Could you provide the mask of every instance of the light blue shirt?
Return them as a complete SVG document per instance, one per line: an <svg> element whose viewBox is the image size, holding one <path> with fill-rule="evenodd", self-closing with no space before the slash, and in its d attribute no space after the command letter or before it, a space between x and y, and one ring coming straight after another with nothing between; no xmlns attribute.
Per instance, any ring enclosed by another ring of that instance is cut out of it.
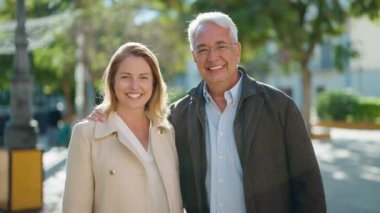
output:
<svg viewBox="0 0 380 213"><path fill-rule="evenodd" d="M204 96L206 100L206 145L207 167L206 179L205 181L209 204L211 213L246 213L244 196L243 179L243 175L233 131L233 123L235 119L236 112L241 92L241 77L237 84L230 90L225 92L224 96L227 102L227 105L223 112L221 112L211 97L205 84L204 89Z"/></svg>

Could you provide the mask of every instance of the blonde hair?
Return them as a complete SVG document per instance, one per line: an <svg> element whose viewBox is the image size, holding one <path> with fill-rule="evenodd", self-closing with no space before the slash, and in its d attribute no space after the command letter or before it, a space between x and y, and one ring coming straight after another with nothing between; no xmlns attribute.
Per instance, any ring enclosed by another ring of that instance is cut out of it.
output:
<svg viewBox="0 0 380 213"><path fill-rule="evenodd" d="M150 50L144 45L140 43L132 42L128 42L119 47L112 57L104 73L102 78L103 100L101 104L95 107L108 115L116 108L117 100L114 89L115 77L120 65L127 57L133 56L138 57L142 57L149 65L152 71L153 77L153 89L151 98L145 106L145 110L149 115L157 118L161 120L165 120L168 112L167 105L167 94L166 92L167 88L165 83L162 77L161 72L158 61L154 53Z"/></svg>
<svg viewBox="0 0 380 213"><path fill-rule="evenodd" d="M207 13L202 13L198 14L196 18L190 22L190 23L187 30L188 34L188 38L190 45L190 49L193 51L195 47L194 46L195 34L198 27L203 24L208 23L212 23L216 24L221 27L225 28L229 30L231 36L235 42L238 42L238 32L237 28L235 24L229 16L221 12L205 12Z"/></svg>

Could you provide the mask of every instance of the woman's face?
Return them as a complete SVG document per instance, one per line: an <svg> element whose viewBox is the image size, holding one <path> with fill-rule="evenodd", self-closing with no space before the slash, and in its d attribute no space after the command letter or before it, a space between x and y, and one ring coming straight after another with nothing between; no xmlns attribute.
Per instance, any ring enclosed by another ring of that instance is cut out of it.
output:
<svg viewBox="0 0 380 213"><path fill-rule="evenodd" d="M152 71L149 65L145 59L141 57L129 56L123 60L118 69L115 75L114 91L116 95L117 101L116 111L133 111L140 110L144 111L145 106L151 98L153 90L153 76Z"/></svg>

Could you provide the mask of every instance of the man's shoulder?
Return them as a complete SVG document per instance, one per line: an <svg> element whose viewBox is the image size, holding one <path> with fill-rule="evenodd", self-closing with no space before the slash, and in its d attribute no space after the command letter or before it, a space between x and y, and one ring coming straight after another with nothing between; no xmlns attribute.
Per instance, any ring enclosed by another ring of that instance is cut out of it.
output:
<svg viewBox="0 0 380 213"><path fill-rule="evenodd" d="M274 86L263 82L257 81L258 86L260 87L260 91L265 94L267 94L275 97L290 98L290 96L280 89Z"/></svg>
<svg viewBox="0 0 380 213"><path fill-rule="evenodd" d="M259 95L269 96L272 98L285 98L285 99L289 98L289 96L278 88L274 86L264 82L257 80L245 72L242 72L246 75L243 75L243 89L242 93L249 96L254 94Z"/></svg>

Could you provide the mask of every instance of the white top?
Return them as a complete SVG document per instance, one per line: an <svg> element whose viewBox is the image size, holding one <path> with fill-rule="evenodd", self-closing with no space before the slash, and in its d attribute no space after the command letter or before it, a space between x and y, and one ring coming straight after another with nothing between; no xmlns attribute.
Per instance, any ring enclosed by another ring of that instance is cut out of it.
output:
<svg viewBox="0 0 380 213"><path fill-rule="evenodd" d="M158 170L155 160L152 155L150 134L152 125L150 121L149 134L148 149L146 150L135 135L123 120L114 111L115 115L115 125L126 138L128 138L128 141L120 141L123 143L127 144L134 149L133 151L139 155L138 158L141 159L147 173L148 183L148 191L149 196L148 205L148 212L152 212L165 213L169 212L169 207L162 179Z"/></svg>

